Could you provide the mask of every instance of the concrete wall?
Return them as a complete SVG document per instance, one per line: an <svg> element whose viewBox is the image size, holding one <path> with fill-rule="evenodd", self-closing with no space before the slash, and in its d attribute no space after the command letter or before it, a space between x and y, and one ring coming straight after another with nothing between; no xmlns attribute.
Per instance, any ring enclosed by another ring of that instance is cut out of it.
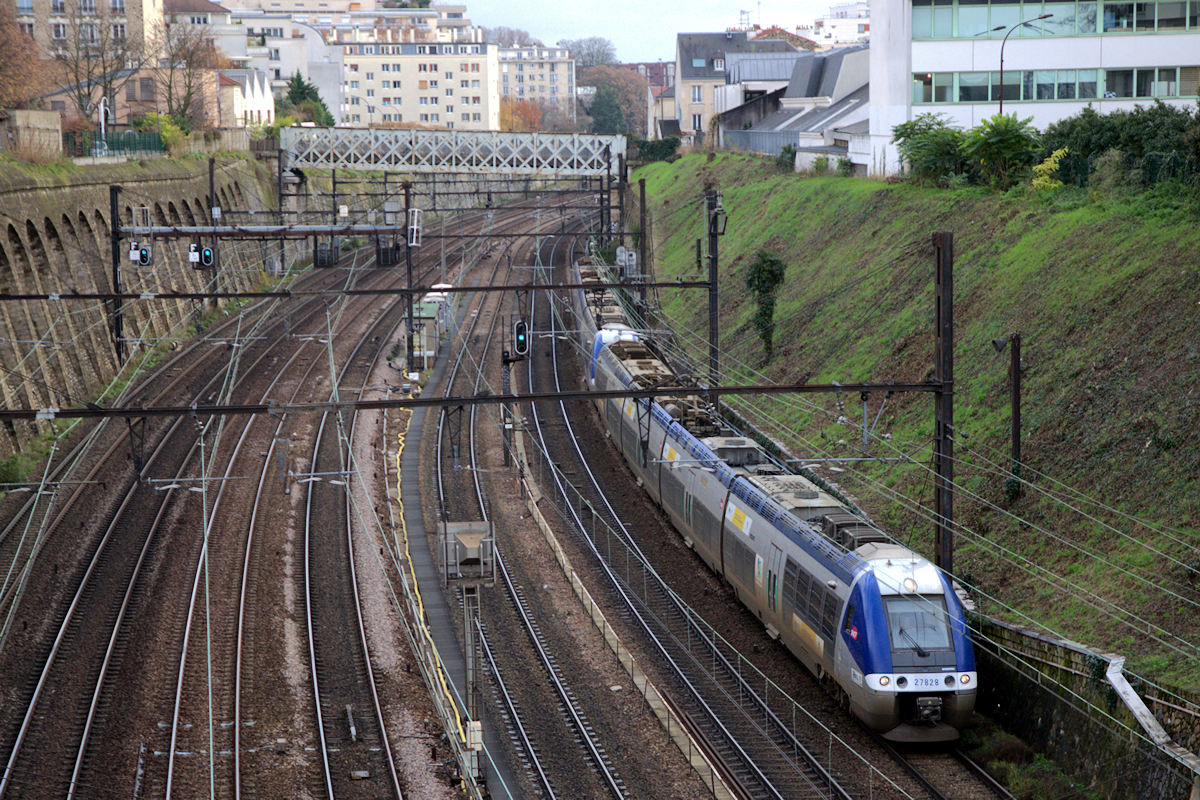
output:
<svg viewBox="0 0 1200 800"><path fill-rule="evenodd" d="M62 152L61 116L58 112L29 110L0 110L0 150L6 150L16 154L23 159L38 161L56 159Z"/></svg>
<svg viewBox="0 0 1200 800"><path fill-rule="evenodd" d="M980 681L977 708L1059 764L1076 779L1100 791L1105 798L1156 798L1184 800L1199 795L1196 769L1200 762L1194 754L1200 739L1200 716L1170 708L1146 693L1135 678L1122 675L1122 658L1092 651L1078 644L1022 629L985 617L977 618L982 635L975 639ZM1200 693L1174 690L1192 703L1200 702Z"/></svg>
<svg viewBox="0 0 1200 800"><path fill-rule="evenodd" d="M154 224L202 224L206 214L207 161L155 159L125 164L78 168L64 175L0 164L0 205L6 212L0 223L0 293L86 293L111 291L111 264L109 184L118 183L124 187L120 204L122 221L127 224L134 206L148 206ZM0 403L7 407L68 406L96 397L118 370L104 305L91 301L11 301L0 303L0 363L21 375L0 374ZM187 263L187 242L155 242L153 267L138 270L122 255L122 278L124 291L204 291L207 276ZM135 357L156 344L150 340L181 335L201 312L199 302L158 300L129 303L125 315L125 337L145 340L143 344L131 343L130 352ZM217 163L216 198L223 210L262 209L274 205L275 180L265 166L252 161L231 159ZM262 260L277 252L277 243L264 243L262 255L248 242L222 253L222 288L249 289L258 282ZM18 423L0 427L0 459L24 447L44 423Z"/></svg>

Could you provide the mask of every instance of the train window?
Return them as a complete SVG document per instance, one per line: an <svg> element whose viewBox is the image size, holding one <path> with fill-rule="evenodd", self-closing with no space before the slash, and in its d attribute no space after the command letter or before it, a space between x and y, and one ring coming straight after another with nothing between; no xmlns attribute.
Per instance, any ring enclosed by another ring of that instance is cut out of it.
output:
<svg viewBox="0 0 1200 800"><path fill-rule="evenodd" d="M823 595L823 606L821 620L821 629L822 633L826 639L833 640L836 627L836 621L839 601L836 595L832 591L824 590L820 593Z"/></svg>
<svg viewBox="0 0 1200 800"><path fill-rule="evenodd" d="M853 622L855 609L853 605L848 605L843 631L849 635L854 628Z"/></svg>
<svg viewBox="0 0 1200 800"><path fill-rule="evenodd" d="M796 585L798 578L798 566L792 559L788 558L785 565L785 574L783 590L783 598L784 604L794 610L798 608L796 598Z"/></svg>
<svg viewBox="0 0 1200 800"><path fill-rule="evenodd" d="M952 648L944 598L937 595L917 596L887 596L885 600L892 650L916 650L919 656L925 650L943 650Z"/></svg>

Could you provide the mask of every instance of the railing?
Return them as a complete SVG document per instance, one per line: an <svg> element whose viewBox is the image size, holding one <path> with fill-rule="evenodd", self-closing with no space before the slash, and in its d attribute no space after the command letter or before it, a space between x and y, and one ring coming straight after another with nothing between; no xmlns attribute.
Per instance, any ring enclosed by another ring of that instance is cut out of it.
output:
<svg viewBox="0 0 1200 800"><path fill-rule="evenodd" d="M251 139L249 143L249 151L253 154L258 155L263 154L272 155L276 155L280 147L280 143L278 138L265 138L261 139Z"/></svg>
<svg viewBox="0 0 1200 800"><path fill-rule="evenodd" d="M109 132L102 138L98 132L93 131L63 132L63 154L75 158L86 157L121 156L140 153L160 153L164 151L162 139L158 132L142 132L131 130Z"/></svg>
<svg viewBox="0 0 1200 800"><path fill-rule="evenodd" d="M739 131L725 131L723 135L725 148L736 149L747 152L759 153L770 156L778 155L786 145L798 146L800 138L796 132L780 131L755 131L741 130Z"/></svg>

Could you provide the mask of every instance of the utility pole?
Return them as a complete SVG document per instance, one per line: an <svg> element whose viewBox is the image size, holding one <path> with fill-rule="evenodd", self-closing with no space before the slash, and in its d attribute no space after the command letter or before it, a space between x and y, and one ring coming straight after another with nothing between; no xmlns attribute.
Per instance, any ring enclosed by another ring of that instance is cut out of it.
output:
<svg viewBox="0 0 1200 800"><path fill-rule="evenodd" d="M121 185L110 185L110 223L112 270L112 282L114 294L121 294L120 277L121 240L119 218L119 195L122 189ZM125 362L125 350L123 334L123 311L120 298L114 297L111 302L111 330L116 356L118 368Z"/></svg>
<svg viewBox="0 0 1200 800"><path fill-rule="evenodd" d="M621 231L619 244L624 245L625 217L625 186L626 182L624 177L626 167L625 156L619 153L618 160L619 165L618 172L618 230Z"/></svg>
<svg viewBox="0 0 1200 800"><path fill-rule="evenodd" d="M284 210L283 174L284 166L284 149L278 148L278 157L277 194L280 222L281 226L286 224ZM279 274L283 274L286 270L286 247L284 238L279 238Z"/></svg>
<svg viewBox="0 0 1200 800"><path fill-rule="evenodd" d="M414 337L415 333L413 296L411 291L413 287L413 277L412 230L407 230L405 240L405 248L408 292L406 294L407 318L406 353L406 366L409 376L414 370ZM404 192L406 225L411 225L411 183L407 181L403 183Z"/></svg>
<svg viewBox="0 0 1200 800"><path fill-rule="evenodd" d="M953 572L953 364L953 235L949 232L936 232L932 238L935 254L935 300L936 306L935 339L935 420L934 442L935 498L935 563L948 574Z"/></svg>
<svg viewBox="0 0 1200 800"><path fill-rule="evenodd" d="M638 246L639 272L644 275L648 274L648 267L647 254L648 250L647 239L646 183L644 178L639 178L639 237ZM648 291L645 280L640 280L640 287L641 309L644 318L648 316Z"/></svg>
<svg viewBox="0 0 1200 800"><path fill-rule="evenodd" d="M1012 351L1010 364L1011 378L1012 460L1012 478L1017 481L1017 488L1018 494L1020 489L1019 479L1021 459L1021 349L1021 336L1018 332L1011 336Z"/></svg>
<svg viewBox="0 0 1200 800"><path fill-rule="evenodd" d="M708 228L709 331L709 379L712 386L720 386L718 347L719 343L718 310L719 295L718 290L718 238L723 232L720 217L720 206L719 195L715 189L709 188L705 192ZM713 399L714 405L716 399L714 395Z"/></svg>
<svg viewBox="0 0 1200 800"><path fill-rule="evenodd" d="M215 157L209 156L208 163L209 203L208 213L210 224L216 225L216 221L213 209L217 208L217 197L215 193ZM219 260L214 264L213 275L213 288L214 292L220 292L219 274L220 264ZM213 308L219 307L220 300L213 300ZM216 240L216 235L214 234L214 243Z"/></svg>

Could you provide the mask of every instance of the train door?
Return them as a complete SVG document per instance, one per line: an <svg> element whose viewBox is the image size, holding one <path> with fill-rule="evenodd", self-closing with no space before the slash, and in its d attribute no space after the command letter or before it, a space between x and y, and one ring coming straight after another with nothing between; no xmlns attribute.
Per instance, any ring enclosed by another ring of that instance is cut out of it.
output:
<svg viewBox="0 0 1200 800"><path fill-rule="evenodd" d="M772 542L768 558L767 571L767 603L770 614L775 617L779 617L779 608L780 576L783 561L781 549Z"/></svg>

